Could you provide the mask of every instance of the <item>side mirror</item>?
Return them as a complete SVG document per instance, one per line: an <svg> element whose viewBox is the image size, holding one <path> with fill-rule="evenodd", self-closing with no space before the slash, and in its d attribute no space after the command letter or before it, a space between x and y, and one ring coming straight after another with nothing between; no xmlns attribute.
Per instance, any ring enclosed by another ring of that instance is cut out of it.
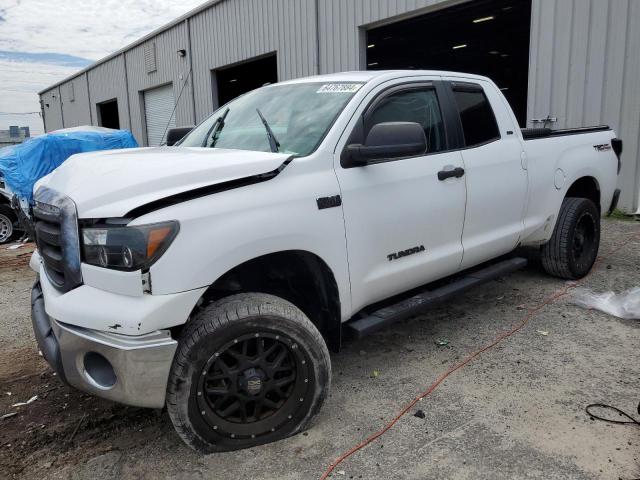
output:
<svg viewBox="0 0 640 480"><path fill-rule="evenodd" d="M173 146L188 134L195 127L191 126L186 126L184 127L179 127L173 128L168 130L166 138L166 146Z"/></svg>
<svg viewBox="0 0 640 480"><path fill-rule="evenodd" d="M427 142L424 130L420 124L413 122L383 122L373 126L366 137L365 144L352 144L347 146L348 156L348 167L364 166L375 160L395 159L423 154L427 151Z"/></svg>

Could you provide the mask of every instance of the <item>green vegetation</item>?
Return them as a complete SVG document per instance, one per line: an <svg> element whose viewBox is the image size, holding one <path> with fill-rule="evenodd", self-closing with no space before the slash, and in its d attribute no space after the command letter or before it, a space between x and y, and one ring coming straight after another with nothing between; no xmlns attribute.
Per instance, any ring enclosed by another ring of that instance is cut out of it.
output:
<svg viewBox="0 0 640 480"><path fill-rule="evenodd" d="M634 215L628 214L623 211L619 209L615 209L612 213L608 218L617 220L626 221L634 221L636 217Z"/></svg>

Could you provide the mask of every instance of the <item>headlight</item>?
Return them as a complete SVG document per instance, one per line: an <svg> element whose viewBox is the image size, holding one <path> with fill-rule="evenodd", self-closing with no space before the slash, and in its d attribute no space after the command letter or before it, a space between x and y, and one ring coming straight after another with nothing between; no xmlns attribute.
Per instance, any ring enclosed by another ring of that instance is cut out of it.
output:
<svg viewBox="0 0 640 480"><path fill-rule="evenodd" d="M84 228L82 232L82 238L83 262L93 265L120 270L133 271L147 268L155 262L166 250L173 241L179 230L179 225L177 221L159 223L136 226L100 226Z"/></svg>

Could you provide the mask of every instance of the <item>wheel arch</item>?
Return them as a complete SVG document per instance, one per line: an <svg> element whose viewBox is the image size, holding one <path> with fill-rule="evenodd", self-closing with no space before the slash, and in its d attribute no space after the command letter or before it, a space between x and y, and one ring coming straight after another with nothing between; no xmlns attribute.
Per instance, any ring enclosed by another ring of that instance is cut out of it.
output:
<svg viewBox="0 0 640 480"><path fill-rule="evenodd" d="M589 174L578 178L572 182L565 195L564 198L574 197L577 198L585 198L593 201L599 211L602 211L601 200L601 192L599 183L597 179Z"/></svg>
<svg viewBox="0 0 640 480"><path fill-rule="evenodd" d="M251 292L272 294L290 301L304 312L319 330L331 350L338 351L341 345L341 300L335 275L326 262L316 254L305 250L283 250L262 255L243 262L231 268L217 278L206 290L198 303L198 308L233 294Z"/></svg>

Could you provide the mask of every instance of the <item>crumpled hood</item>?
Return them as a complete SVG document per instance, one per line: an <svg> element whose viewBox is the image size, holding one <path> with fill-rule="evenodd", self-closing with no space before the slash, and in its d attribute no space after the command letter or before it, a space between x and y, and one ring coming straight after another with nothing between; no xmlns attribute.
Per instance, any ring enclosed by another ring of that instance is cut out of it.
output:
<svg viewBox="0 0 640 480"><path fill-rule="evenodd" d="M69 196L76 204L79 218L97 218L120 217L135 208L153 201L198 188L274 171L290 157L286 154L237 150L201 148L159 147L92 152L74 155L49 175L39 181L34 190L43 185Z"/></svg>

